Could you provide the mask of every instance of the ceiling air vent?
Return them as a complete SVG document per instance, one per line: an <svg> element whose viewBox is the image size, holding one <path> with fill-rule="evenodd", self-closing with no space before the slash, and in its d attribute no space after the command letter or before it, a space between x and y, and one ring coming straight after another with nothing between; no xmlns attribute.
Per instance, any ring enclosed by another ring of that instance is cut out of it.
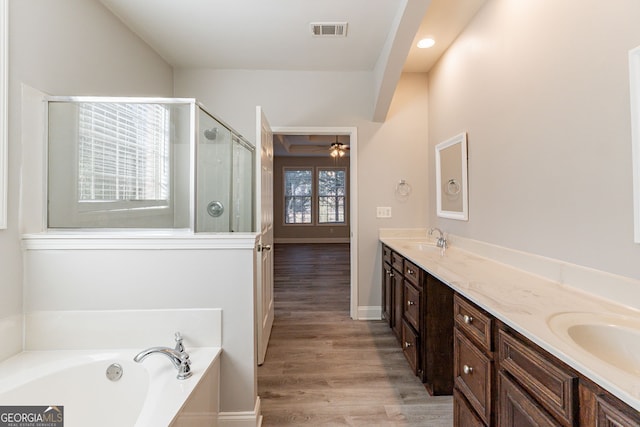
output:
<svg viewBox="0 0 640 427"><path fill-rule="evenodd" d="M311 31L313 36L320 37L346 37L347 29L347 22L325 22L321 23L311 23Z"/></svg>

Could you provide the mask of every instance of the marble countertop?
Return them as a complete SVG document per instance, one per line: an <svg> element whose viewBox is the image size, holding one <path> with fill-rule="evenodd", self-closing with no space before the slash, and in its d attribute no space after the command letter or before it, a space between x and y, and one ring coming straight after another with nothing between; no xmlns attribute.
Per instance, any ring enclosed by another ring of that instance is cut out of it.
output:
<svg viewBox="0 0 640 427"><path fill-rule="evenodd" d="M589 293L577 288L550 280L453 246L448 248L442 256L439 248L416 248L417 241L426 242L426 238L386 237L380 235L380 241L422 268L541 347L586 376L634 408L640 411L640 372L632 373L607 363L584 350L572 341L553 330L548 321L565 313L585 313L596 316L609 315L630 318L640 321L640 312ZM636 359L640 366L640 354L634 354Z"/></svg>

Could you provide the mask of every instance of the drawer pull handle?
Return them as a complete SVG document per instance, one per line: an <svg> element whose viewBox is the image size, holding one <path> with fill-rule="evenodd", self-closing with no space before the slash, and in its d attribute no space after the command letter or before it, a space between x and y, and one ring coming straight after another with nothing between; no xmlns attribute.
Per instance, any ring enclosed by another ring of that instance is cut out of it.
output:
<svg viewBox="0 0 640 427"><path fill-rule="evenodd" d="M467 324L471 324L473 321L473 317L472 317L468 315L464 315L463 318L464 323Z"/></svg>
<svg viewBox="0 0 640 427"><path fill-rule="evenodd" d="M408 302L407 300L407 305L410 306L415 305L415 302L410 300Z"/></svg>
<svg viewBox="0 0 640 427"><path fill-rule="evenodd" d="M390 273L389 271L389 276L391 277L395 277L395 274L391 271Z"/></svg>
<svg viewBox="0 0 640 427"><path fill-rule="evenodd" d="M409 348L413 345L409 342L406 342L405 340L405 348Z"/></svg>
<svg viewBox="0 0 640 427"><path fill-rule="evenodd" d="M473 368L471 366L465 365L463 367L463 372L468 375L472 373L473 373Z"/></svg>
<svg viewBox="0 0 640 427"><path fill-rule="evenodd" d="M414 270L413 270L409 268L407 268L407 272L409 275L413 275L415 273Z"/></svg>

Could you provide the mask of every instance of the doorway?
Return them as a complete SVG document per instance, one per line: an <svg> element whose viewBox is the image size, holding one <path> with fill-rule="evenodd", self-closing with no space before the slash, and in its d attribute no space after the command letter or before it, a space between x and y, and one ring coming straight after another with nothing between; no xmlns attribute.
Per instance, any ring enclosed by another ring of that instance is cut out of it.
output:
<svg viewBox="0 0 640 427"><path fill-rule="evenodd" d="M358 318L358 296L357 267L358 241L357 236L358 224L357 199L358 201L357 186L357 128L353 127L273 127L274 141L279 135L286 136L298 135L317 136L332 136L336 138L336 143L340 143L340 137L348 137L348 147L349 151L348 160L348 174L349 196L347 201L350 221L349 232L347 238L350 249L349 253L350 263L350 317L356 321ZM327 146L326 156L328 157L331 146ZM282 218L274 218L274 221L282 221Z"/></svg>

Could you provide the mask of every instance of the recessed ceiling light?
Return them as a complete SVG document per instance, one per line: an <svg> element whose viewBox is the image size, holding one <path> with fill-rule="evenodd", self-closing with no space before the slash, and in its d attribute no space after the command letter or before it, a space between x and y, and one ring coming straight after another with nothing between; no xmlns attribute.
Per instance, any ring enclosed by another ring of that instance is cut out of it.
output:
<svg viewBox="0 0 640 427"><path fill-rule="evenodd" d="M422 49L425 48L429 48L434 46L435 44L435 40L432 38L423 38L425 39L421 39L417 44L417 47Z"/></svg>

